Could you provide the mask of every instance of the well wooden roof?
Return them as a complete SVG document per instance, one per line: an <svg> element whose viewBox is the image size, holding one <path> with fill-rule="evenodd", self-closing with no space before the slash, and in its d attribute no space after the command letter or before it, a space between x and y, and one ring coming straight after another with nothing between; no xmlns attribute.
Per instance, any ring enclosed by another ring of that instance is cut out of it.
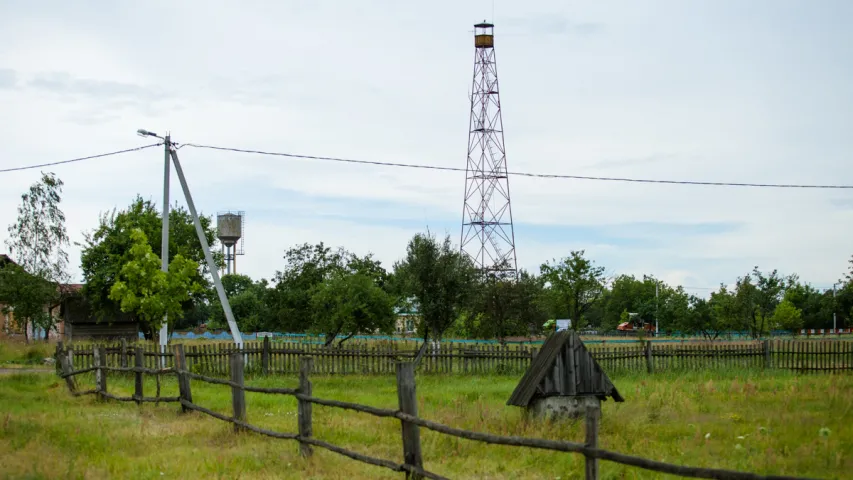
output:
<svg viewBox="0 0 853 480"><path fill-rule="evenodd" d="M534 398L549 396L570 396L593 395L602 400L611 397L618 402L623 402L624 400L604 371L592 356L573 329L554 333L547 339L507 402L507 405L527 407Z"/></svg>

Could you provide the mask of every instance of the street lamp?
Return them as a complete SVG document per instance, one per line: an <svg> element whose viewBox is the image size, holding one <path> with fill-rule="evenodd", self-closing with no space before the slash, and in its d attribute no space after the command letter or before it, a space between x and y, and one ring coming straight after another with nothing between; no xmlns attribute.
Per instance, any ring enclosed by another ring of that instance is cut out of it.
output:
<svg viewBox="0 0 853 480"><path fill-rule="evenodd" d="M158 138L163 139L163 137L161 137L155 133L142 129L138 129L137 131L137 135L145 137L146 136L150 136Z"/></svg>

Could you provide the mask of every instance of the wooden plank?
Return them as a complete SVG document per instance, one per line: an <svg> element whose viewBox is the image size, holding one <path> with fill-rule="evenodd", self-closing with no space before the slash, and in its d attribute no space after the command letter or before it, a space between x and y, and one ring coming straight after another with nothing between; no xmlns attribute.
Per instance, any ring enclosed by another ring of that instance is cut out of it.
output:
<svg viewBox="0 0 853 480"><path fill-rule="evenodd" d="M564 346L564 351L556 357L559 359L564 358L567 363L566 368L566 377L567 381L565 387L568 395L575 395L578 393L577 386L578 388L579 370L578 357L576 353L575 337L573 335Z"/></svg>
<svg viewBox="0 0 853 480"><path fill-rule="evenodd" d="M311 438L313 434L312 425L312 403L298 398L298 426L300 439L306 439ZM313 369L313 358L306 356L301 358L299 393L308 396L312 396L312 385L310 379L310 374ZM313 452L311 445L302 441L300 441L300 454L304 457L310 457Z"/></svg>
<svg viewBox="0 0 853 480"><path fill-rule="evenodd" d="M128 361L127 348L128 350L127 340L124 338L122 338L120 344L120 365L123 369L128 367Z"/></svg>
<svg viewBox="0 0 853 480"><path fill-rule="evenodd" d="M566 361L566 351L561 351L556 357L551 373L553 387L553 391L562 395L568 395L569 383L566 379L572 376L571 368ZM545 390L550 393L551 389Z"/></svg>

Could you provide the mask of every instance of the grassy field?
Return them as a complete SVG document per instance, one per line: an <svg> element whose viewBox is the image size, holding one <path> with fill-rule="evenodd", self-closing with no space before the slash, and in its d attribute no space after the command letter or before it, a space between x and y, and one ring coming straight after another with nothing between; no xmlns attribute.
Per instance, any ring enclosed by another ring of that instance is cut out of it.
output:
<svg viewBox="0 0 853 480"><path fill-rule="evenodd" d="M5 340L0 342L0 368L7 368L24 365L31 366L38 366L43 364L44 358L54 356L56 347L54 343L34 342L30 344L26 344L23 342Z"/></svg>
<svg viewBox="0 0 853 480"><path fill-rule="evenodd" d="M234 434L231 425L198 413L182 414L176 404L146 405L99 401L92 397L70 397L64 382L51 374L13 374L0 377L0 475L4 478L387 478L402 479L403 475L361 463L318 449L310 460L299 458L297 442L271 439L251 433ZM679 464L823 478L844 478L853 468L853 375L798 375L782 372L699 372L676 376L614 376L614 382L626 398L626 403L605 402L599 440L603 448ZM418 377L419 410L422 417L465 429L503 434L583 441L583 424L525 422L520 410L504 404L517 382L517 377ZM534 479L582 478L583 456L490 445L449 437L421 429L425 468L453 478ZM398 461L402 458L399 421L314 405L314 436L360 452ZM397 408L394 377L315 377L313 395L388 408ZM294 398L247 393L249 422L288 433L297 431ZM193 382L194 402L220 412L230 413L230 388ZM602 461L602 478L672 478ZM130 395L133 379L110 374L108 388L113 394ZM296 386L293 378L246 378L250 384L268 386ZM175 381L164 381L162 395L178 395ZM93 378L80 376L81 388L92 388ZM147 396L155 392L151 379L145 385Z"/></svg>

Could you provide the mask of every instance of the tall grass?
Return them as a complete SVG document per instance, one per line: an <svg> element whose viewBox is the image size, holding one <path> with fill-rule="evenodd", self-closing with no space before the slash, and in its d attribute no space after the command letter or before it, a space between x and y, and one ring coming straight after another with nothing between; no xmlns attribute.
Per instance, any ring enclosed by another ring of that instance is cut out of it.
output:
<svg viewBox="0 0 853 480"><path fill-rule="evenodd" d="M617 375L612 378L627 402L605 402L599 439L603 448L679 464L823 478L843 478L853 470L853 400L853 375L797 375L785 372L733 371L654 375ZM158 478L162 477L217 478L403 478L398 474L319 450L309 459L300 459L296 442L270 439L253 434L234 434L231 425L198 413L182 414L175 404L137 406L127 403L101 402L92 397L71 398L63 382L51 375L10 375L0 381L0 465L7 478ZM518 379L503 377L452 377L418 376L417 383L420 416L464 429L502 434L583 441L583 423L526 420L520 409L504 405ZM420 430L426 468L453 478L530 479L578 478L583 472L583 456L483 444ZM399 461L402 455L399 421L314 405L314 436L351 449ZM396 409L396 390L394 377L313 377L315 396ZM296 401L290 397L247 392L249 422L263 427L288 432L296 432ZM194 402L223 413L231 414L230 388L192 381ZM602 461L602 478L669 478L650 472ZM113 394L128 395L133 391L133 377L109 373L108 388ZM249 376L247 383L263 386L296 386L296 378ZM164 376L161 395L178 395L175 379ZM92 375L78 377L83 389L93 386ZM145 395L154 395L154 379L146 378Z"/></svg>

